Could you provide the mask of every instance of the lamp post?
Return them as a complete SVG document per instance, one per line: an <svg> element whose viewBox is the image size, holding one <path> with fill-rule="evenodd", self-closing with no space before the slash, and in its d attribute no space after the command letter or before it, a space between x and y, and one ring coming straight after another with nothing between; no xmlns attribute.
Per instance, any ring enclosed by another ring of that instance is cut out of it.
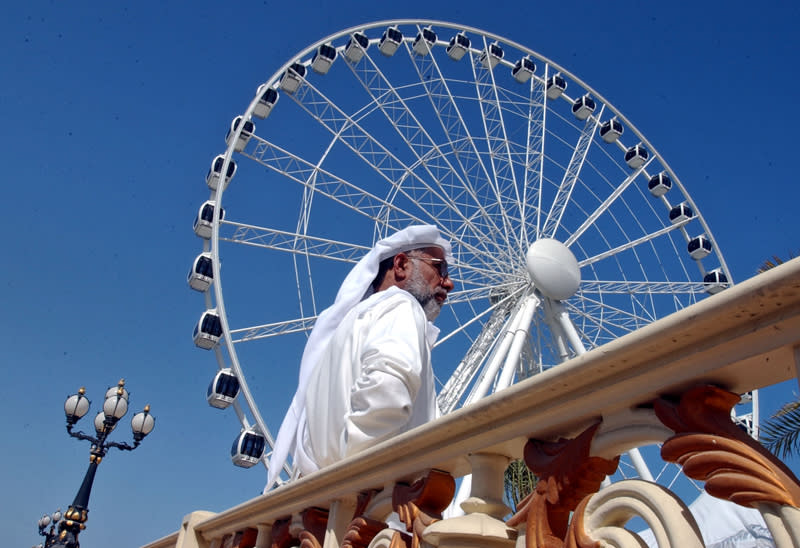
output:
<svg viewBox="0 0 800 548"><path fill-rule="evenodd" d="M131 423L133 434L133 445L106 440L119 421L126 413L128 408L128 391L124 388L125 382L122 378L117 386L109 388L106 393L102 411L97 414L94 420L96 436L88 435L81 431L74 432L73 427L89 410L90 403L83 387L77 393L68 397L64 405L66 417L66 429L70 436L91 442L89 465L77 494L67 511L62 516L60 509L51 516L45 515L39 521L39 534L45 537L45 543L34 548L79 548L78 535L85 527L88 516L88 503L97 467L110 448L130 451L137 448L141 442L154 428L154 418L150 413L150 408L147 404L142 411L133 416Z"/></svg>

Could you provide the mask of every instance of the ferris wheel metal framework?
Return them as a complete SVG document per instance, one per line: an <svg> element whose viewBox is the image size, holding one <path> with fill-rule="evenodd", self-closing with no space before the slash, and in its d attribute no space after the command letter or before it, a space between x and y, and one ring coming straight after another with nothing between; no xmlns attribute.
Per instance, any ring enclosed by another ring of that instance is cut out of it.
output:
<svg viewBox="0 0 800 548"><path fill-rule="evenodd" d="M195 219L195 231L205 243L189 274L189 285L204 293L206 309L195 328L195 344L214 351L220 370L209 388L209 402L216 407L232 405L243 429L231 452L238 465L267 464L273 440L250 385L277 373L263 371L264 347L245 353L244 349L285 339L280 352L298 363L303 340L318 312L330 303L345 272L378 239L411 223L434 223L453 243L455 288L438 323L443 330L434 355L438 374L445 378L437 401L444 414L633 330L731 285L732 278L708 226L677 176L648 140L609 102L566 69L524 46L479 29L437 21L393 20L358 26L328 36L294 56L260 86L246 111L231 124L225 152L214 159L206 180L212 192ZM757 401L737 418L754 433L758 426ZM274 280L291 279L277 290L261 289L261 273L266 269ZM647 477L652 468L636 452L630 457L637 475ZM221 275L221 245L225 244L225 297ZM283 378L292 387L296 373L290 366Z"/></svg>

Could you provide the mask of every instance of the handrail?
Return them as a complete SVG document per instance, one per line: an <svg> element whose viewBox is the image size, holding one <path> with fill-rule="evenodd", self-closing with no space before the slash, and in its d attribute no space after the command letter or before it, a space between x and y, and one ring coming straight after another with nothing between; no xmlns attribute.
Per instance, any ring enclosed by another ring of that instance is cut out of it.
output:
<svg viewBox="0 0 800 548"><path fill-rule="evenodd" d="M248 527L262 526L311 506L321 506L365 490L415 478L431 467L447 471L457 477L469 472L468 454L480 451L519 456L527 438L550 439L573 435L603 416L645 404L660 396L678 394L699 383L713 384L739 394L796 377L797 355L800 344L800 259L795 259L549 370L423 426L379 444L366 451L197 523L196 530L209 541Z"/></svg>

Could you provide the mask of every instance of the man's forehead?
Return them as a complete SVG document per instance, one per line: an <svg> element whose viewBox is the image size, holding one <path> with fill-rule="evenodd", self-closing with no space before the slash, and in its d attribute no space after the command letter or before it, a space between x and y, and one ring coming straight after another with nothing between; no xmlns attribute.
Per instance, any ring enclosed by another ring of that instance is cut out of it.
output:
<svg viewBox="0 0 800 548"><path fill-rule="evenodd" d="M422 248L422 251L436 258L445 259L445 254L444 250L440 247L436 246L432 246L430 247Z"/></svg>

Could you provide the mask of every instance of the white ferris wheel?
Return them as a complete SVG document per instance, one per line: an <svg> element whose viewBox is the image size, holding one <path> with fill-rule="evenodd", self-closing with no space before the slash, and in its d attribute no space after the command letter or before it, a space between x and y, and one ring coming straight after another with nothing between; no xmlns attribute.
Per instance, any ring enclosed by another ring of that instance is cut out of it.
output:
<svg viewBox="0 0 800 548"><path fill-rule="evenodd" d="M653 146L616 107L563 67L524 46L482 30L438 21L394 20L353 27L324 38L291 58L261 85L246 110L231 122L224 148L212 162L206 179L211 195L199 208L194 228L204 245L189 274L189 286L205 294L205 308L194 329L194 344L214 352L220 368L209 387L208 400L215 407L233 407L242 426L230 453L235 464L246 467L268 462L274 438L261 411L283 389L294 389L303 345L317 314L331 303L347 270L380 238L413 223L433 223L452 241L455 263L450 271L455 287L437 324L443 330L432 356L443 414L637 329L729 286L733 279L703 217L679 179ZM663 463L633 455L634 474L659 476ZM747 410L738 418L757 429L757 413Z"/></svg>

